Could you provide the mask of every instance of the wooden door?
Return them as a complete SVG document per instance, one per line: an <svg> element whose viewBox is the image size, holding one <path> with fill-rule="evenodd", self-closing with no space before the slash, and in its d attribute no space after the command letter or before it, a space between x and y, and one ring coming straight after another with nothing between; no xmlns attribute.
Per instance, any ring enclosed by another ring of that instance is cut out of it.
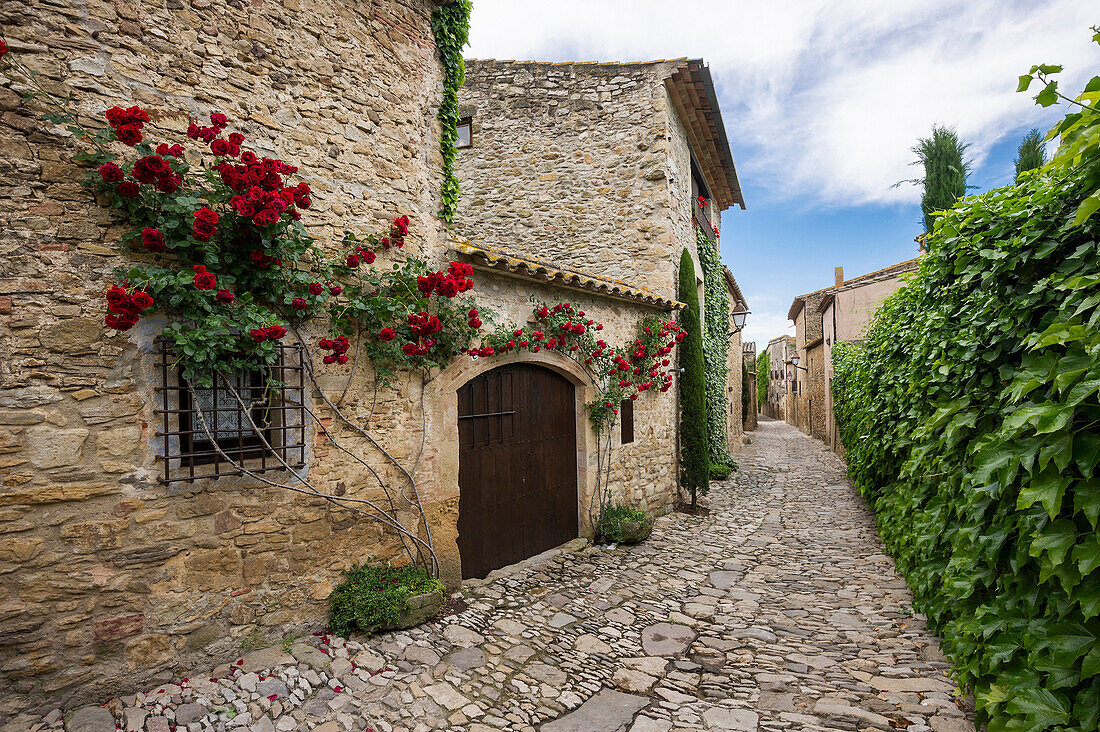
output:
<svg viewBox="0 0 1100 732"><path fill-rule="evenodd" d="M496 368L470 381L458 391L459 436L460 444L458 544L461 556L463 578L482 578L491 571L519 561L566 542L578 536L576 412L575 385L551 370L527 364L515 364Z"/></svg>

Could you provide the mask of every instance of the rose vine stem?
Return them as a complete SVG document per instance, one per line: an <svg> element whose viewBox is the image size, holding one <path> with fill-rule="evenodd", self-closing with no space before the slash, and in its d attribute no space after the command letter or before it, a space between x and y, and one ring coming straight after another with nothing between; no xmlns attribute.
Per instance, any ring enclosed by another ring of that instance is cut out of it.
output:
<svg viewBox="0 0 1100 732"><path fill-rule="evenodd" d="M213 436L206 421L204 414L201 409L195 411L204 433L215 449L227 462L244 475L257 480L267 485L318 498L345 509L379 521L401 535L405 535L416 544L424 543L419 537L409 531L382 509L367 499L333 496L320 491L298 474L279 457L283 465L305 488L301 488L285 483L274 481L249 469L226 453ZM268 449L277 455L252 419L246 407L233 387L227 381L227 385L235 393L254 432ZM353 505L347 505L355 503L366 504L379 514L376 516ZM194 392L190 382L185 382L190 393L194 396ZM415 562L415 558L406 546L406 550Z"/></svg>
<svg viewBox="0 0 1100 732"><path fill-rule="evenodd" d="M327 395L317 382L312 355L303 361L311 382L329 409L342 421L369 441L387 459L406 476L406 482L399 490L407 502L417 508L426 534L433 574L438 574L438 561L434 548L434 539L419 494L413 474L408 470L368 432L343 413L340 409ZM420 402L422 423L420 445L412 468L414 472L418 466L425 447L426 414L424 408L425 381L422 385ZM405 490L411 487L413 492L413 498L409 498ZM301 337L295 328L295 334L301 342ZM383 484L383 490L389 491Z"/></svg>

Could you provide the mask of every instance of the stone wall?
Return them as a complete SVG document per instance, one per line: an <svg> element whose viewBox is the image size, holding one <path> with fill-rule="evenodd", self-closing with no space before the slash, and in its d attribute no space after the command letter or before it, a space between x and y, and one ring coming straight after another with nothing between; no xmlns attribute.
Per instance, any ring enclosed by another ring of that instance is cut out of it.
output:
<svg viewBox="0 0 1100 732"><path fill-rule="evenodd" d="M0 352L0 467L0 688L0 714L28 705L96 698L164 678L176 667L200 668L323 622L329 588L351 561L399 556L396 541L371 522L325 504L239 478L164 486L155 482L152 321L123 335L104 331L102 293L123 260L114 246L123 231L78 183L84 172L69 163L73 150L59 130L40 121L40 101L23 102L20 83L0 78ZM439 207L438 105L442 78L431 37L429 0L384 0L368 3L282 1L259 4L192 2L142 3L92 1L4 4L0 14L10 52L57 92L74 92L82 120L97 125L110 105L141 104L154 116L146 138L181 142L189 117L224 111L251 149L296 163L316 194L305 222L322 242L345 228L370 232L400 212L412 218L409 247L436 259L444 254L434 213ZM422 424L417 379L383 391L374 405L371 378L361 368L352 378L346 411L381 431L398 462L413 460ZM379 492L362 470L311 434L310 477L322 488L366 496ZM348 374L329 374L321 383L342 390ZM376 460L384 477L396 474L395 466ZM334 425L345 440L353 433Z"/></svg>
<svg viewBox="0 0 1100 732"><path fill-rule="evenodd" d="M461 115L472 117L472 147L459 149L455 167L463 189L454 229L475 244L487 245L622 281L675 300L679 256L685 245L693 254L700 274L692 224L690 156L686 133L672 110L662 81L679 65L674 62L623 64L566 64L473 60L467 62L466 84L460 94Z"/></svg>

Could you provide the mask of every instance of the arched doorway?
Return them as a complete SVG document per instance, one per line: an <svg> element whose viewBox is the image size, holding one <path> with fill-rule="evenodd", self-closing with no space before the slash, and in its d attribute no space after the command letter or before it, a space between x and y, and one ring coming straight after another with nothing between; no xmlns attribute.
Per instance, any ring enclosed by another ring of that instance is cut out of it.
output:
<svg viewBox="0 0 1100 732"><path fill-rule="evenodd" d="M511 564L564 543L578 535L578 500L576 386L556 371L528 363L511 363L479 375L458 389L459 465L459 493L458 542L463 578L482 578L494 569Z"/></svg>

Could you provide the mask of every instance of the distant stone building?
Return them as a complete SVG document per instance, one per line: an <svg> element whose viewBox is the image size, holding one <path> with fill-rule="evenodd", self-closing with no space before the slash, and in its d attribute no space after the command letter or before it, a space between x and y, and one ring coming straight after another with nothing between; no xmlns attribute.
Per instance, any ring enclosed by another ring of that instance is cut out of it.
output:
<svg viewBox="0 0 1100 732"><path fill-rule="evenodd" d="M747 428L745 422L746 418L742 396L745 390L750 390L755 393L754 384L745 382L743 378L742 360L743 348L741 331L732 323L732 314L728 329L731 335L727 355L728 382L727 389L728 400L727 413L727 434L730 451L734 453L740 448L743 435ZM738 304L747 310L748 305L729 267L722 267L731 312ZM754 415L756 409L752 408L748 411Z"/></svg>
<svg viewBox="0 0 1100 732"><path fill-rule="evenodd" d="M786 420L792 387L790 379L792 369L789 362L793 347L793 338L787 334L769 341L767 348L769 368L767 397L761 412L774 419Z"/></svg>
<svg viewBox="0 0 1100 732"><path fill-rule="evenodd" d="M917 269L919 260L913 259L850 280L844 281L842 268L837 268L835 276L837 283L819 303L818 308L821 317L823 339L822 352L825 405L824 439L835 452L844 453L834 417L831 386L833 376L832 347L839 342L857 342L863 339L864 331L881 302L903 284L902 276Z"/></svg>
<svg viewBox="0 0 1100 732"><path fill-rule="evenodd" d="M797 358L799 363L791 363L790 369L793 376L791 395L785 420L807 434L823 439L825 434L825 418L824 369L821 320L817 308L829 290L824 289L796 297L788 313L788 318L794 322L796 334L794 339L792 357Z"/></svg>

